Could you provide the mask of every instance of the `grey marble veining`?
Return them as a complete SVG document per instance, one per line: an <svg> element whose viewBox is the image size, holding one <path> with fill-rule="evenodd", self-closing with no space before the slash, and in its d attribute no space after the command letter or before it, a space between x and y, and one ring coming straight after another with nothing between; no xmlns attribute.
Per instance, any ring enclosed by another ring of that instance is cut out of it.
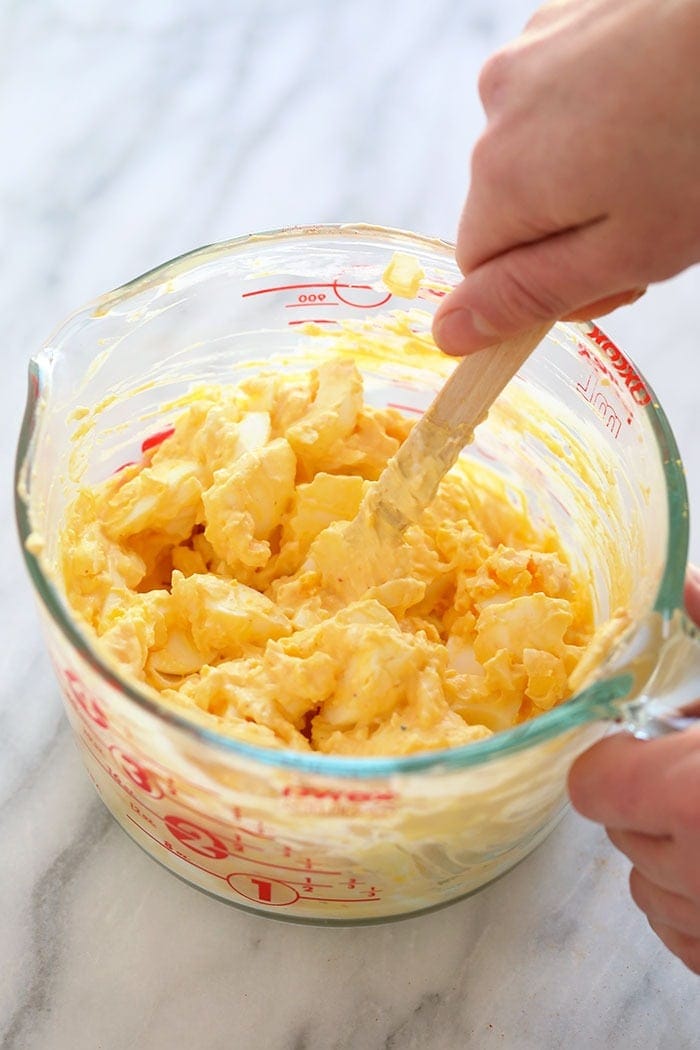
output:
<svg viewBox="0 0 700 1050"><path fill-rule="evenodd" d="M25 395L27 358L66 314L101 292L184 250L254 230L316 221L372 221L452 238L466 185L469 150L483 124L474 82L486 54L519 30L531 8L522 0L295 2L149 0L147 4L117 6L101 0L8 0L0 9L0 230L2 234L0 459L5 483L0 489L0 604L6 637L0 661L0 1043L7 1050L120 1050L125 1047L280 1050L455 1050L462 1047L680 1049L699 1045L700 1015L697 980L663 950L626 894L627 863L610 849L603 832L569 813L544 845L511 874L468 901L425 917L379 927L329 930L288 925L239 913L184 886L138 850L106 814L82 768L60 707L14 533L10 472ZM603 324L647 375L667 412L685 459L695 517L700 509L700 454L697 443L699 281L697 268L659 288ZM700 561L698 530L693 531L692 556Z"/></svg>

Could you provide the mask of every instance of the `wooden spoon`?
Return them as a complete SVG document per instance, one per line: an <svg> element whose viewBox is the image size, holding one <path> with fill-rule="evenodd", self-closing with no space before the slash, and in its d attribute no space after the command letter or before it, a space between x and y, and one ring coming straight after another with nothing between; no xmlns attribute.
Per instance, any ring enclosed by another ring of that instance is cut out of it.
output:
<svg viewBox="0 0 700 1050"><path fill-rule="evenodd" d="M353 552L351 573L343 572L343 591L358 594L391 578L389 550L399 542L402 532L419 518L424 508L431 502L444 475L452 466L497 397L550 329L551 324L542 324L501 343L463 358L397 452L389 462L361 505L356 517L342 529L347 551Z"/></svg>
<svg viewBox="0 0 700 1050"><path fill-rule="evenodd" d="M547 333L552 325L545 324L524 332L497 345L464 357L382 473L368 498L374 516L400 532L419 519L421 512L434 497L442 477L455 463L459 454L472 437L475 427L484 420L493 402Z"/></svg>

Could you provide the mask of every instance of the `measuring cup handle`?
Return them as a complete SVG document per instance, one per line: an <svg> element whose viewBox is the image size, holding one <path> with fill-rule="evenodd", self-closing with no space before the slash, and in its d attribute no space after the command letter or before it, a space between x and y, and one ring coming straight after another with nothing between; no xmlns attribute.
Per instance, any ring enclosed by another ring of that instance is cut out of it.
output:
<svg viewBox="0 0 700 1050"><path fill-rule="evenodd" d="M649 739L700 725L700 632L684 612L678 610L668 619L659 619L661 635L658 660L642 691L623 705L622 715L625 728L639 738Z"/></svg>

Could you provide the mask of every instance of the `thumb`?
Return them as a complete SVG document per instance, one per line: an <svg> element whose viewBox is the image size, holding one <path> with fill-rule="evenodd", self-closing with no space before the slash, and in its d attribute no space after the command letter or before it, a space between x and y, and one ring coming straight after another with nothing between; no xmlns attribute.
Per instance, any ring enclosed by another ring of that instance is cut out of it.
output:
<svg viewBox="0 0 700 1050"><path fill-rule="evenodd" d="M622 263L616 261L617 246L611 242L609 224L604 219L519 246L489 260L472 270L442 303L434 318L433 333L436 343L446 354L463 355L484 348L545 321L553 322L563 317L596 316L639 297L643 291L635 286L635 278Z"/></svg>

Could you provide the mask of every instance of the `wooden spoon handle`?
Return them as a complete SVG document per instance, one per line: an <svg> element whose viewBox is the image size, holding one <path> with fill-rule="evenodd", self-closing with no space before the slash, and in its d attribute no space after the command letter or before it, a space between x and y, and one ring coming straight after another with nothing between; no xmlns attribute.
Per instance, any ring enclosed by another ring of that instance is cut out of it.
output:
<svg viewBox="0 0 700 1050"><path fill-rule="evenodd" d="M443 476L455 462L460 452L472 437L474 429L486 416L490 407L507 384L550 329L551 324L542 324L501 343L463 358L381 475L372 494L372 509L377 519L381 517L393 528L401 531L417 519L424 508L432 499Z"/></svg>

